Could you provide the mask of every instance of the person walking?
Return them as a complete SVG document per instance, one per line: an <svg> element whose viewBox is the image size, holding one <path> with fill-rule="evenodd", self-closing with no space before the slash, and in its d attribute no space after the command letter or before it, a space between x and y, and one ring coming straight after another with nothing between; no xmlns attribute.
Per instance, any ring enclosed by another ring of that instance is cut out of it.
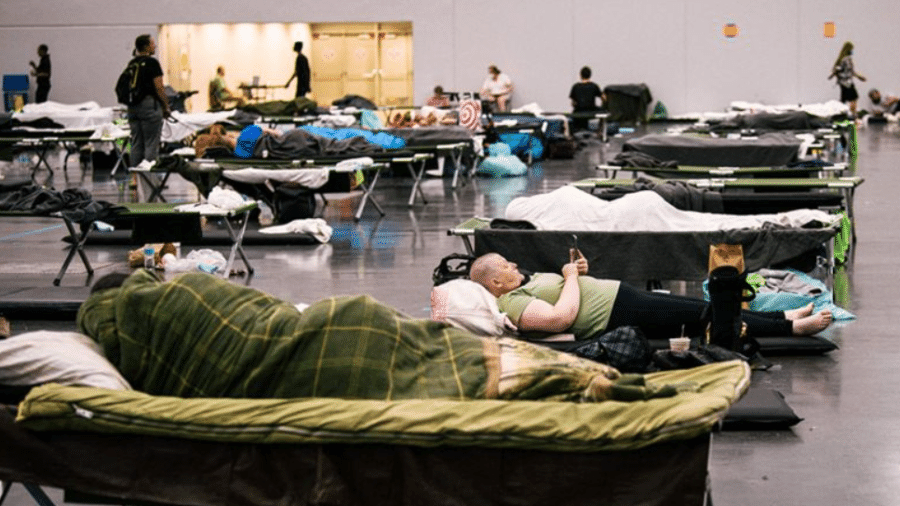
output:
<svg viewBox="0 0 900 506"><path fill-rule="evenodd" d="M303 42L297 41L294 45L294 51L298 54L295 63L295 68L294 72L285 85L286 89L296 76L297 79L296 98L303 97L311 91L310 85L311 73L308 60L306 56L302 54Z"/></svg>
<svg viewBox="0 0 900 506"><path fill-rule="evenodd" d="M854 77L862 81L866 81L866 78L855 71L852 57L854 46L849 40L843 46L833 66L829 79L836 78L840 89L840 102L848 104L853 119L857 120L857 101L859 96L853 81Z"/></svg>

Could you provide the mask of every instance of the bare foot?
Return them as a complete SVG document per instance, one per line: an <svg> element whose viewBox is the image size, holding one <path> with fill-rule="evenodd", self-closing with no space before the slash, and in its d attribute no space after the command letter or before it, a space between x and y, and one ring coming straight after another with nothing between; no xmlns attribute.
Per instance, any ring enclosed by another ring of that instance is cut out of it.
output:
<svg viewBox="0 0 900 506"><path fill-rule="evenodd" d="M830 310L823 310L815 314L802 318L793 321L793 334L797 336L805 336L812 335L827 328L833 322L833 316Z"/></svg>
<svg viewBox="0 0 900 506"><path fill-rule="evenodd" d="M811 315L814 309L814 305L811 301L809 304L803 307L791 310L784 310L785 319L790 320L797 320Z"/></svg>

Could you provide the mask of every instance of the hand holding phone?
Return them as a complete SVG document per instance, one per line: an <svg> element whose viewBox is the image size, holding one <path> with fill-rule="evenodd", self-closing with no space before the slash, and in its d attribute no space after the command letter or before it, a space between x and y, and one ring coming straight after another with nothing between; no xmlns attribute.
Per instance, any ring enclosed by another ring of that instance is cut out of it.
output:
<svg viewBox="0 0 900 506"><path fill-rule="evenodd" d="M583 258L583 255L578 248L577 239L577 235L573 234L572 237L572 245L569 250L570 256L570 262L576 262L579 258Z"/></svg>
<svg viewBox="0 0 900 506"><path fill-rule="evenodd" d="M576 264L580 275L586 275L588 271L588 264L586 259L582 253L578 248L577 243L577 237L574 233L572 236L572 246L569 251L570 255L570 263Z"/></svg>

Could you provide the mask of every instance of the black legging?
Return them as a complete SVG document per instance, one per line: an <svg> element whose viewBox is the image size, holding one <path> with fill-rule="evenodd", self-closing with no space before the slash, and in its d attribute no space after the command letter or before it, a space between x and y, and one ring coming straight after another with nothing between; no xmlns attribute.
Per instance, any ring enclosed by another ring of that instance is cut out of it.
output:
<svg viewBox="0 0 900 506"><path fill-rule="evenodd" d="M666 338L681 335L683 325L686 336L696 336L705 334L706 322L702 322L702 315L709 302L703 300L681 296L641 290L621 282L611 313L608 329L629 325L639 327L648 338ZM785 319L784 312L762 312L742 310L742 319L747 325L749 335L754 337L773 336L792 336L792 322Z"/></svg>

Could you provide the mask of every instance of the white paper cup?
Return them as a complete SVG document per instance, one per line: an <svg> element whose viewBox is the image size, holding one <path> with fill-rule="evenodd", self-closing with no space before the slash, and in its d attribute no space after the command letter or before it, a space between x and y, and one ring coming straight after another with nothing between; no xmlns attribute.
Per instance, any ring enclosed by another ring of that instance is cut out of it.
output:
<svg viewBox="0 0 900 506"><path fill-rule="evenodd" d="M690 346L690 338L686 337L680 337L676 338L669 338L670 347L670 351L675 352L685 352L689 350Z"/></svg>

